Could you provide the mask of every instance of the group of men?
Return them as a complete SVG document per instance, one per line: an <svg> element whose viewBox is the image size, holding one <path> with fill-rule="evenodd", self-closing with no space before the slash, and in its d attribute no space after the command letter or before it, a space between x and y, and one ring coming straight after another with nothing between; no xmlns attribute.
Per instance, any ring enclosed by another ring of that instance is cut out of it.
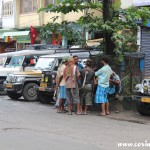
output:
<svg viewBox="0 0 150 150"><path fill-rule="evenodd" d="M68 114L72 116L72 110L74 105L76 105L76 114L79 115L83 114L86 115L88 110L88 107L92 105L93 103L93 95L94 95L93 91L93 87L97 85L98 84L99 85L99 82L104 82L105 86L105 82L107 74L108 73L109 80L109 84L106 89L107 93L108 94L112 94L116 93L117 95L115 96L118 96L120 85L120 81L119 76L115 74L116 73L111 70L106 70L106 72L100 71L101 69L96 72L93 71L92 66L92 61L89 59L86 60L85 68L77 61L79 61L78 56L75 56L71 57L65 57L62 61L59 68L58 69L56 79L56 88L55 88L58 92L57 97L58 95L58 106L57 113L62 113L67 111L64 107L66 104L68 107ZM102 113L99 113L104 115L106 114L110 114L108 108L106 113L105 113L102 106ZM96 94L95 98L95 102L97 103L96 101L98 94ZM99 74L103 75L99 79ZM102 77L102 81L98 81L101 79ZM103 105L103 102L99 102ZM103 86L103 83L100 83L100 85L102 84ZM108 103L108 102L109 101L105 102Z"/></svg>

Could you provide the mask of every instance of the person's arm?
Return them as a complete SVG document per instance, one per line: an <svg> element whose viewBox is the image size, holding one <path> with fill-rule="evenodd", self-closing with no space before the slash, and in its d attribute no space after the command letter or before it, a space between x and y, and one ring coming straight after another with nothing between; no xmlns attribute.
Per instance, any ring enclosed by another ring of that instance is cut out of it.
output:
<svg viewBox="0 0 150 150"><path fill-rule="evenodd" d="M59 78L58 82L58 86L59 86L63 78L63 76L62 74Z"/></svg>
<svg viewBox="0 0 150 150"><path fill-rule="evenodd" d="M56 81L55 91L56 90L58 89L58 85L59 79L57 74L55 81Z"/></svg>
<svg viewBox="0 0 150 150"><path fill-rule="evenodd" d="M92 85L96 84L95 83L95 73L93 71L93 75L91 81L92 79Z"/></svg>
<svg viewBox="0 0 150 150"><path fill-rule="evenodd" d="M116 73L114 77L112 78L114 79L110 79L110 83L114 84L115 85L119 85L121 81L120 82L120 78Z"/></svg>
<svg viewBox="0 0 150 150"><path fill-rule="evenodd" d="M76 79L77 83L80 78L80 74L81 75L77 67L76 68Z"/></svg>
<svg viewBox="0 0 150 150"><path fill-rule="evenodd" d="M66 67L67 66L62 66L64 67L61 67L59 80L58 81L58 86L59 86L63 78L64 71Z"/></svg>
<svg viewBox="0 0 150 150"><path fill-rule="evenodd" d="M96 85L98 82L98 77L94 77L94 84Z"/></svg>
<svg viewBox="0 0 150 150"><path fill-rule="evenodd" d="M100 76L98 75L102 74L102 69L99 69L96 73L95 71L95 76Z"/></svg>
<svg viewBox="0 0 150 150"><path fill-rule="evenodd" d="M114 84L115 85L119 85L120 84L120 80L114 80L110 79L110 83Z"/></svg>

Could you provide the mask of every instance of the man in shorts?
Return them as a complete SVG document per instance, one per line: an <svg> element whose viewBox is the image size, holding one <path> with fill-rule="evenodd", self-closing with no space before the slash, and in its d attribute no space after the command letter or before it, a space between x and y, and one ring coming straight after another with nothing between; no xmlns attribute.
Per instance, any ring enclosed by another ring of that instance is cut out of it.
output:
<svg viewBox="0 0 150 150"><path fill-rule="evenodd" d="M80 76L80 75L79 71L77 67L74 63L74 61L72 57L70 57L68 61L68 64L64 71L64 75L63 75L66 82L66 99L68 106L68 110L69 110L68 114L71 115L72 115L72 108L75 103L77 106L77 110L76 114L81 114L80 109L80 103L79 94L78 85L77 83Z"/></svg>
<svg viewBox="0 0 150 150"><path fill-rule="evenodd" d="M94 72L92 69L92 62L89 58L86 62L86 66L85 69L80 70L81 78L81 84L82 86L79 93L80 93L81 106L80 110L81 109L82 114L86 114L85 115L87 114L88 107L92 105L93 94L92 87L94 80L95 73ZM85 104L84 106L84 110L82 113L82 108L83 104Z"/></svg>
<svg viewBox="0 0 150 150"><path fill-rule="evenodd" d="M64 104L66 99L66 82L64 78L63 79L63 74L64 70L66 67L68 62L67 58L64 58L62 61L62 62L59 68L58 67L57 78L56 88L57 90L59 86L59 88L58 92L59 90L58 96L59 100L59 104L58 108L57 113L66 112L64 108Z"/></svg>
<svg viewBox="0 0 150 150"><path fill-rule="evenodd" d="M119 96L120 91L121 93L121 81L119 76L114 72L113 72L110 78L109 94L112 94L110 95L115 94L115 98L118 98Z"/></svg>

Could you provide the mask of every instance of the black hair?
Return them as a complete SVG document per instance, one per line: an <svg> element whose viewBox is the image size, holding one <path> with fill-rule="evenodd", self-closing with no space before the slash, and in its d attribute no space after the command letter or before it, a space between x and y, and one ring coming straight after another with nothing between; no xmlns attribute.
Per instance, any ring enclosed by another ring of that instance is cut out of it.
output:
<svg viewBox="0 0 150 150"><path fill-rule="evenodd" d="M101 60L105 62L106 63L110 62L109 61L108 57L106 56L104 56Z"/></svg>
<svg viewBox="0 0 150 150"><path fill-rule="evenodd" d="M86 66L92 67L90 66L92 66L92 62L91 59L87 59L86 62Z"/></svg>
<svg viewBox="0 0 150 150"><path fill-rule="evenodd" d="M78 56L76 55L74 55L73 58L77 57L78 59Z"/></svg>

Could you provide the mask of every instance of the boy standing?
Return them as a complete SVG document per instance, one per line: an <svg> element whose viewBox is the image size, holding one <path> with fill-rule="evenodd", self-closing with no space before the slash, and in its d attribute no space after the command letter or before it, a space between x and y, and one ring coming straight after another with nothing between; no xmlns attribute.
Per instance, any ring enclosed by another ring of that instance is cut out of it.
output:
<svg viewBox="0 0 150 150"><path fill-rule="evenodd" d="M81 114L80 109L80 104L79 93L77 81L78 81L80 75L79 71L77 67L74 63L74 61L72 57L70 58L69 58L67 67L65 68L64 73L64 78L66 82L66 98L68 105L69 112L67 113L70 115L72 115L72 110L73 104L76 104L77 106L77 114Z"/></svg>

